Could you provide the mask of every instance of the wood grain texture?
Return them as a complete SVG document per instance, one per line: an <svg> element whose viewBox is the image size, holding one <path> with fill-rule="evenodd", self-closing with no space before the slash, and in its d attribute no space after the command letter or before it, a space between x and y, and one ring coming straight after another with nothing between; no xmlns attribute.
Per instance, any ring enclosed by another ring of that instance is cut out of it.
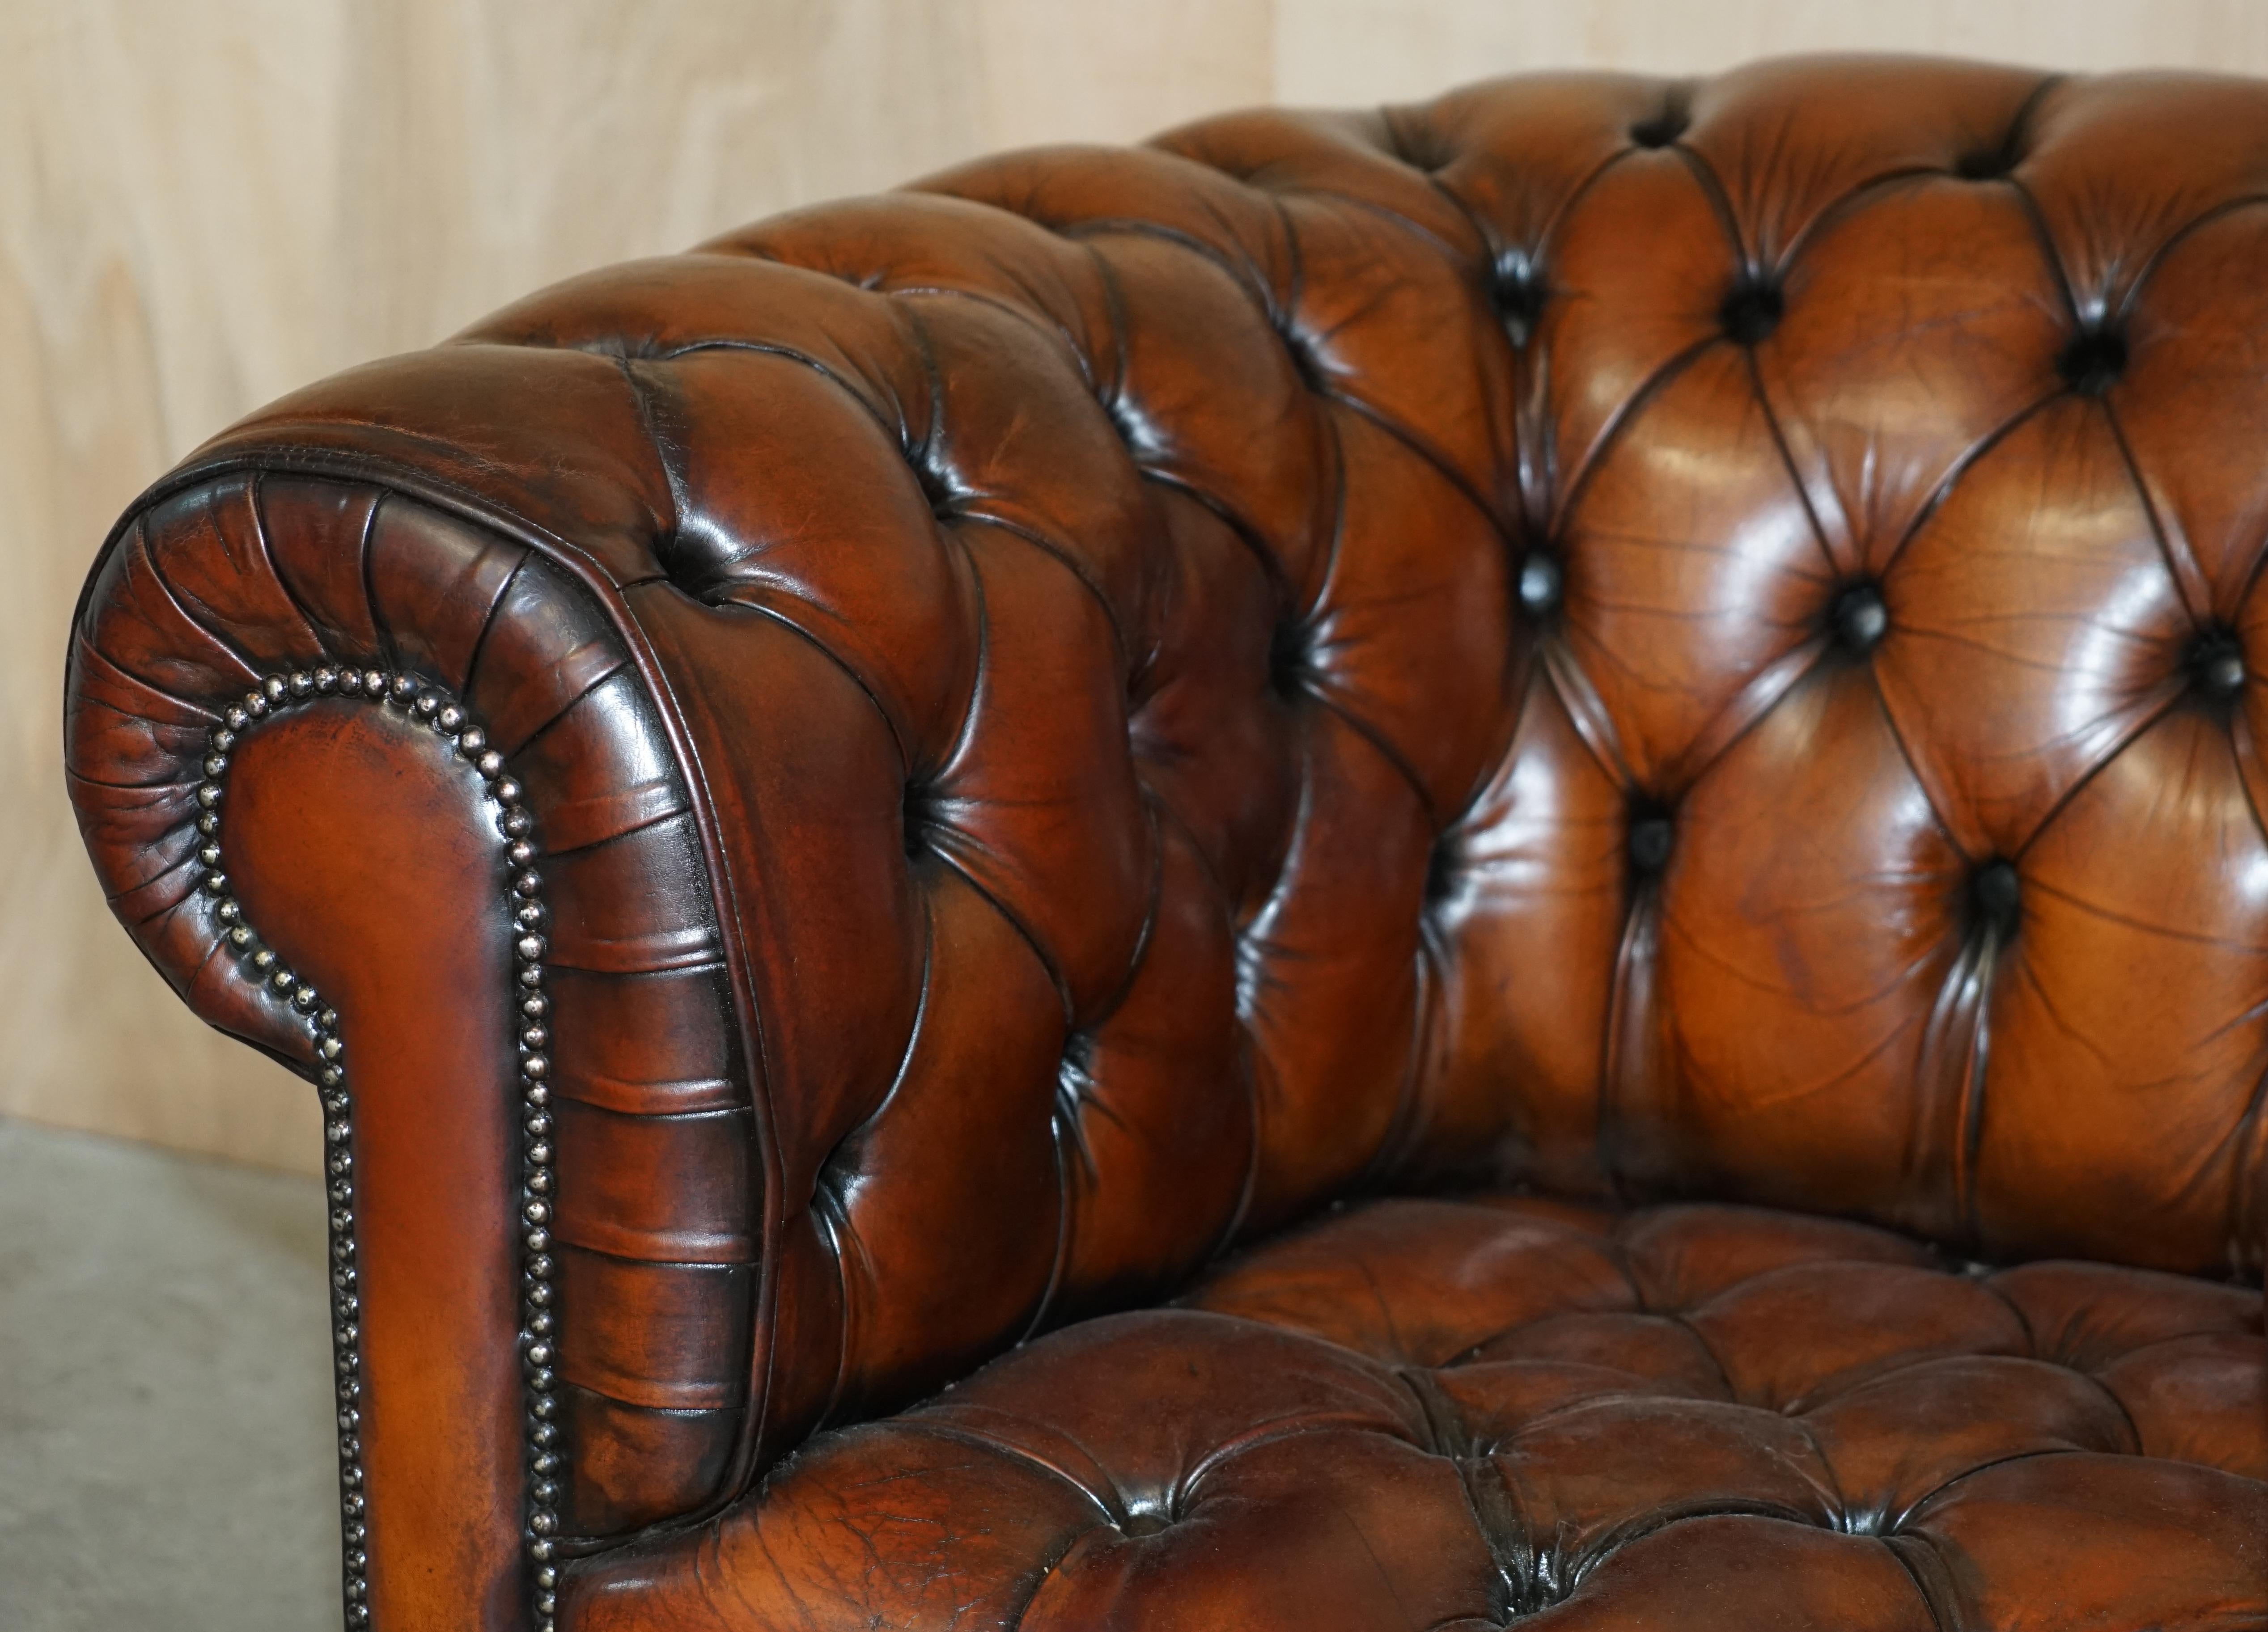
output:
<svg viewBox="0 0 2268 1632"><path fill-rule="evenodd" d="M2082 67L2150 63L2268 70L2268 11L2242 0L1938 0L1892 9L1851 0L1750 0L1700 9L1676 0L1161 0L1143 7L1064 0L0 0L0 551L17 591L0 603L0 916L14 932L0 938L0 1112L269 1164L312 1168L320 1140L313 1097L276 1068L196 1025L109 922L80 851L56 771L63 633L91 550L134 493L211 431L291 387L364 358L426 344L532 287L601 262L675 248L726 226L818 197L878 188L995 147L1044 140L1125 140L1215 108L1264 100L1359 102L1412 96L1498 72L1584 63L1697 71L1773 50L1861 48L1931 50Z"/></svg>
<svg viewBox="0 0 2268 1632"><path fill-rule="evenodd" d="M2180 67L2256 74L2268 70L2268 10L2251 0L1914 0L1893 5L1852 0L1580 0L1488 4L1484 0L1276 0L1276 92L1285 102L1328 104L1423 98L1462 81L1503 73L1586 67L1678 74L1711 72L1761 56L1807 52L1864 51L1934 54L2074 70Z"/></svg>
<svg viewBox="0 0 2268 1632"><path fill-rule="evenodd" d="M1040 1L814 0L0 0L0 549L18 592L0 602L5 844L0 844L0 912L18 932L0 938L0 1112L310 1171L320 1146L313 1096L272 1064L197 1025L110 922L83 857L56 771L63 631L91 552L133 495L210 433L291 387L367 357L429 344L512 297L591 265L678 248L719 229L812 199L880 188L997 146L1050 137L1125 140L1219 105L1264 99L1270 74L1264 15L1175 0L1133 22L1097 7L1091 20Z"/></svg>

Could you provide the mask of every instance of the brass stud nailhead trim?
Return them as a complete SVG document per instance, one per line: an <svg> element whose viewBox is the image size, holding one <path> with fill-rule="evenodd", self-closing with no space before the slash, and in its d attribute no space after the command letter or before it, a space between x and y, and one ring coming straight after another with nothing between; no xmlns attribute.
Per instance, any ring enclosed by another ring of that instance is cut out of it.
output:
<svg viewBox="0 0 2268 1632"><path fill-rule="evenodd" d="M202 889L243 973L306 1018L317 1062L317 1084L325 1116L327 1201L338 1430L345 1621L352 1629L370 1628L365 1484L360 1436L364 1393L354 1203L352 1105L337 1014L257 936L232 893L220 844L225 773L243 731L275 713L321 696L362 697L393 707L440 735L481 776L497 807L504 868L499 893L512 910L523 1139L520 1210L523 1247L520 1350L530 1492L525 1527L537 1632L556 1632L557 1502L566 1473L554 1369L557 1317L549 1226L556 1183L549 1084L549 998L544 989L545 909L524 791L461 703L409 674L327 665L268 676L224 712L223 724L209 733L202 782L195 789Z"/></svg>

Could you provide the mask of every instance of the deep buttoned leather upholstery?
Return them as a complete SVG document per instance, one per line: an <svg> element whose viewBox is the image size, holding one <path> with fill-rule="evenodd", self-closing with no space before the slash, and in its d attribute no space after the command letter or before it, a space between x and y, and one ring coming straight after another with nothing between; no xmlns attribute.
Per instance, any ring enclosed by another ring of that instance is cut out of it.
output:
<svg viewBox="0 0 2268 1632"><path fill-rule="evenodd" d="M288 1057L306 1058L305 1026L225 959L188 852L204 724L274 665L327 659L404 669L504 714L563 900L558 1029L563 1386L570 1391L571 1626L1477 1626L1547 1608L1565 1625L2143 1625L2264 1614L2258 1277L2268 1208L2268 844L2259 565L2268 519L2268 89L1864 60L1771 64L1696 86L1597 76L1506 82L1374 116L1233 116L1135 150L1022 153L559 286L427 351L315 386L210 443L121 525L82 606L68 724L81 823L122 915L200 1011ZM1175 1310L1127 1314L1335 1198L1417 1191L1500 1199L1381 1203L1230 1260ZM1033 1334L1068 1325L901 1422L810 1434L887 1415ZM314 796L296 817L348 842L366 812ZM1793 1209L1780 1216L1653 1209L1694 1195ZM371 956L420 957L414 923Z"/></svg>
<svg viewBox="0 0 2268 1632"><path fill-rule="evenodd" d="M1154 1632L1159 1628L1635 1628L1922 1632L1953 1627L2257 1625L2268 1564L2268 1362L2257 1291L2108 1265L2039 1262L1997 1272L1942 1262L1909 1239L1846 1224L1707 1205L1606 1212L1516 1199L1377 1202L1261 1248L1208 1279L1175 1307L1098 1319L1035 1343L900 1418L816 1440L755 1501L707 1527L600 1562L575 1584L578 1623L594 1628L1015 1625L1029 1632Z"/></svg>

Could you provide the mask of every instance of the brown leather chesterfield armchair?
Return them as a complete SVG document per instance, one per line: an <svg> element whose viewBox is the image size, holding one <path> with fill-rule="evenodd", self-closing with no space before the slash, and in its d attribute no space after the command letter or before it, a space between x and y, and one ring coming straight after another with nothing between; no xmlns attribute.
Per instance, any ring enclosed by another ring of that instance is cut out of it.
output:
<svg viewBox="0 0 2268 1632"><path fill-rule="evenodd" d="M1862 60L1775 63L1697 85L1598 76L1519 79L1382 114L1213 119L1139 150L1021 153L560 285L433 349L342 375L226 431L138 502L101 552L77 616L66 721L72 794L116 913L189 1004L313 1079L328 1117L348 1621L381 1630L1149 1632L2256 1628L2268 1624L2268 1363L2259 1288L2268 1208L2268 86Z"/></svg>

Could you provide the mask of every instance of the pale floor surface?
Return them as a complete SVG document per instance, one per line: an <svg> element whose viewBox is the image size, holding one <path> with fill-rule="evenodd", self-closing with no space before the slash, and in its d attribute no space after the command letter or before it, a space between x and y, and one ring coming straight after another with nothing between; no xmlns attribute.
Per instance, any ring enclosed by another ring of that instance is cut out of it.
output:
<svg viewBox="0 0 2268 1632"><path fill-rule="evenodd" d="M9 1632L306 1632L340 1628L334 1445L331 1430L322 1195L315 1180L241 1168L0 1119L0 1628Z"/></svg>

